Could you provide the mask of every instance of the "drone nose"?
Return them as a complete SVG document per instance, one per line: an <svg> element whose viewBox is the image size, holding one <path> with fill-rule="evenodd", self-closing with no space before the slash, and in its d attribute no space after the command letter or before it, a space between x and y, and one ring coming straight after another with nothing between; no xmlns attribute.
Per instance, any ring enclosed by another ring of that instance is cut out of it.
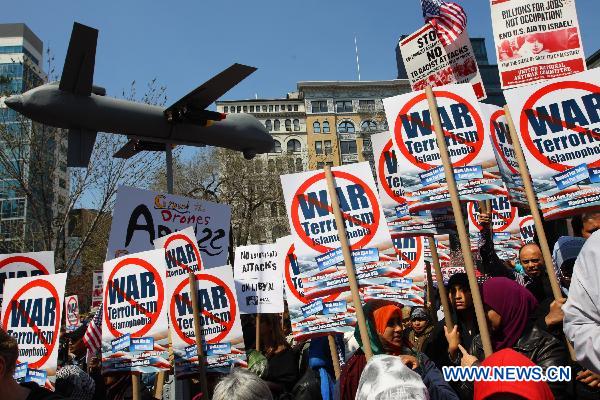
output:
<svg viewBox="0 0 600 400"><path fill-rule="evenodd" d="M4 103L10 108L16 111L20 111L22 108L23 103L23 99L22 95L12 95L5 99Z"/></svg>

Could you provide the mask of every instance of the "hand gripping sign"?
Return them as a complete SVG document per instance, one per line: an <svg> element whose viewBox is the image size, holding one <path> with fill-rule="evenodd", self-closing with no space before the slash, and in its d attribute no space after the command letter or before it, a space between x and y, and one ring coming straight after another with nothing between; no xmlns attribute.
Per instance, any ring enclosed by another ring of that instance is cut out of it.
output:
<svg viewBox="0 0 600 400"><path fill-rule="evenodd" d="M506 185L509 199L513 205L524 208L529 208L527 201L522 180L518 169L518 165L507 122L504 109L496 106L484 103L480 103L481 110L485 118L489 125L489 130L494 152L502 179Z"/></svg>
<svg viewBox="0 0 600 400"><path fill-rule="evenodd" d="M579 31L579 27L575 5L575 0L491 0L492 22L502 88L507 89L525 85L542 80L567 76L585 70L586 64Z"/></svg>
<svg viewBox="0 0 600 400"><path fill-rule="evenodd" d="M18 364L27 363L27 368L35 370L45 370L48 376L55 375L57 365L58 347L65 286L67 274L62 274L8 279L5 286L5 298L2 311L2 328L17 340L19 349Z"/></svg>
<svg viewBox="0 0 600 400"><path fill-rule="evenodd" d="M80 326L79 311L78 297L75 295L65 297L65 316L66 314L65 323L65 327L67 331L74 331Z"/></svg>
<svg viewBox="0 0 600 400"><path fill-rule="evenodd" d="M513 259L517 256L521 241L519 226L518 209L512 206L507 196L501 196L491 200L491 211L492 233L493 242L497 253L501 259ZM481 232L483 228L479 221L480 210L477 202L469 202L467 206L469 226L469 233L472 251L478 251L480 244Z"/></svg>
<svg viewBox="0 0 600 400"><path fill-rule="evenodd" d="M245 365L245 354L240 315L231 266L220 266L196 273L198 292L199 306L201 310L200 322L201 330L200 334L203 340L207 371L218 372L228 372L232 365ZM169 314L172 344L175 357L175 364L176 376L181 377L193 374L198 372L197 361L197 352L193 320L193 313L189 281L186 276L175 276L167 280L169 304Z"/></svg>
<svg viewBox="0 0 600 400"><path fill-rule="evenodd" d="M201 253L205 269L226 264L228 253L231 212L230 206L201 200L126 187L119 187L117 194L117 199L113 216L107 254L107 260L123 255L152 249L154 240L161 237L190 226L194 229L197 245Z"/></svg>
<svg viewBox="0 0 600 400"><path fill-rule="evenodd" d="M428 86L438 86L456 83L471 83L478 99L482 100L486 98L485 91L473 49L466 29L448 46L444 47L437 35L436 29L428 23L416 32L401 40L399 44L410 82L413 91L423 90Z"/></svg>
<svg viewBox="0 0 600 400"><path fill-rule="evenodd" d="M54 265L54 255L52 251L43 251L45 252L22 253L4 254L0 255L0 309L2 305L4 283L6 279L26 277L31 277L35 276L52 274L55 272Z"/></svg>
<svg viewBox="0 0 600 400"><path fill-rule="evenodd" d="M393 125L392 138L401 155L396 159L410 212L447 206L449 202L449 196L440 155L432 125L427 99L424 91L419 91L388 98L383 100L387 119ZM487 128L471 85L463 84L435 87L434 92L437 100L440 117L461 200L483 200L505 192L499 174L492 171L497 168Z"/></svg>
<svg viewBox="0 0 600 400"><path fill-rule="evenodd" d="M519 118L513 122L519 133L519 139L532 179L535 192L545 219L554 219L600 209L600 84L600 70L591 70L564 78L515 89L505 93L508 105L514 118Z"/></svg>
<svg viewBox="0 0 600 400"><path fill-rule="evenodd" d="M152 250L118 258L104 263L103 315L102 328L102 357L103 371L134 371L146 373L155 372L168 369L167 306L165 298L165 281L166 272L164 250Z"/></svg>
<svg viewBox="0 0 600 400"><path fill-rule="evenodd" d="M235 251L234 275L241 313L246 314L269 313L283 313L283 293L282 270L277 262L278 256L276 244L260 244L262 245L238 246Z"/></svg>
<svg viewBox="0 0 600 400"><path fill-rule="evenodd" d="M431 234L446 233L455 230L455 220L450 210L446 208L442 209L426 210L416 213L410 214L404 193L398 165L398 159L401 155L391 138L389 131L371 135L381 204L391 234L395 236L401 235L412 236L422 234Z"/></svg>

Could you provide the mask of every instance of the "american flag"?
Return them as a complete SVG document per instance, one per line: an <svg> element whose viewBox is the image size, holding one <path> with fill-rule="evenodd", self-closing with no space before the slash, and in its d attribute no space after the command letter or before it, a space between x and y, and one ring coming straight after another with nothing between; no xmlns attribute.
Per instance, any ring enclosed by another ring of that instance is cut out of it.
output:
<svg viewBox="0 0 600 400"><path fill-rule="evenodd" d="M421 0L423 15L427 23L428 22L436 29L438 38L444 46L447 46L456 40L462 32L466 29L467 19L466 13L462 7L455 3L451 3L440 0Z"/></svg>
<svg viewBox="0 0 600 400"><path fill-rule="evenodd" d="M93 318L89 323L86 331L84 335L83 340L89 351L89 352L94 353L101 347L102 327L102 303L95 314Z"/></svg>

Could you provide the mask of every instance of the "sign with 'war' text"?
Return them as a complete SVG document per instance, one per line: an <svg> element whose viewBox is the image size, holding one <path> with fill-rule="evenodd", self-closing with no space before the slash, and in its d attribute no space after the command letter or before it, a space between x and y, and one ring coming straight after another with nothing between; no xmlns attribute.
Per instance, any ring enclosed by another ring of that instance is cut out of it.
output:
<svg viewBox="0 0 600 400"><path fill-rule="evenodd" d="M554 219L600 209L600 84L600 71L595 69L567 77L506 91L505 96L513 118L523 152L528 165L537 199L545 219Z"/></svg>
<svg viewBox="0 0 600 400"><path fill-rule="evenodd" d="M439 149L437 143L427 99L425 91L419 91L383 99L387 119L393 128L391 137L400 154L396 159L405 198L408 204L408 211L412 212L448 206L450 199ZM482 200L506 192L496 166L496 162L484 119L472 86L468 84L457 84L437 87L433 89L437 101L439 115L461 200Z"/></svg>
<svg viewBox="0 0 600 400"><path fill-rule="evenodd" d="M29 277L52 274L55 272L54 263L54 253L51 251L45 251L41 252L5 254L0 255L0 309L2 308L4 284L7 279Z"/></svg>
<svg viewBox="0 0 600 400"><path fill-rule="evenodd" d="M74 295L65 297L65 329L68 331L74 331L80 326L79 307L78 299L77 295Z"/></svg>
<svg viewBox="0 0 600 400"><path fill-rule="evenodd" d="M205 268L223 265L227 262L231 213L231 206L196 199L126 187L120 187L118 191L109 240L107 256L108 260L127 254L150 250L154 248L153 242L158 238L191 226L193 229Z"/></svg>
<svg viewBox="0 0 600 400"><path fill-rule="evenodd" d="M63 313L65 287L67 274L58 274L10 279L6 281L2 311L2 329L16 339L19 348L16 374L19 380L33 380L44 385L47 376L55 375L56 371L59 346L59 336L61 328L61 317Z"/></svg>
<svg viewBox="0 0 600 400"><path fill-rule="evenodd" d="M134 371L148 373L169 369L168 352L167 301L165 297L165 281L166 271L164 250L158 249L124 256L104 263L103 313L102 328L102 367L104 372L119 371Z"/></svg>
<svg viewBox="0 0 600 400"><path fill-rule="evenodd" d="M283 281L282 270L277 262L278 258L277 248L275 244L263 244L259 245L238 246L235 251L234 274L241 314L270 313L283 313Z"/></svg>
<svg viewBox="0 0 600 400"><path fill-rule="evenodd" d="M226 265L201 271L195 273L198 291L197 296L200 309L200 332L194 332L194 323L193 312L188 275L173 275L167 279L168 310L171 333L172 346L175 359L175 371L177 377L189 376L199 372L198 367L198 356L195 337L200 334L204 348L206 371L226 373L234 366L247 366L244 341L241 326L240 309L238 304L231 266Z"/></svg>

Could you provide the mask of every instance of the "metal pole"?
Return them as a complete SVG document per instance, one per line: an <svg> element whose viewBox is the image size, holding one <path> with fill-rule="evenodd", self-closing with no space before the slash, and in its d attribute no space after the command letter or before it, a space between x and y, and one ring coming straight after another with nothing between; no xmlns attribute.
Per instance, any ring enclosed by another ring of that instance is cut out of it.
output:
<svg viewBox="0 0 600 400"><path fill-rule="evenodd" d="M465 268L468 278L472 296L484 352L487 358L493 352L487 323L476 277L474 264L470 247L470 242L464 224L464 220L451 162L448 151L435 97L432 88L428 85L426 92L429 108L439 150L443 165L453 211L457 225L457 231L460 239L461 249L465 264Z"/></svg>
<svg viewBox="0 0 600 400"><path fill-rule="evenodd" d="M174 188L173 165L172 149L172 145L167 143L165 144L166 164L166 171L167 191L169 194L173 194Z"/></svg>
<svg viewBox="0 0 600 400"><path fill-rule="evenodd" d="M330 166L325 166L324 170L328 188L329 197L330 197L341 247L343 255L354 307L356 314L363 350L368 361L373 355L368 334L366 323L359 292L358 285L351 253L350 246L346 232L345 224L340 207L333 174Z"/></svg>

